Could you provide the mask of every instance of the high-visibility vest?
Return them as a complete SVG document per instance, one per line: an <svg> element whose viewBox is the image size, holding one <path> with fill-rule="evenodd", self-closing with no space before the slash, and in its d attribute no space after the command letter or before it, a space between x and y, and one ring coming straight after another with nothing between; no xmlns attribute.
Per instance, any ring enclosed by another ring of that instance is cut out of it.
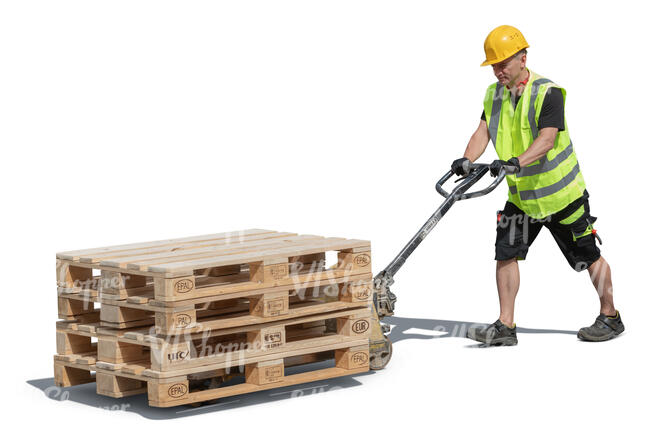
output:
<svg viewBox="0 0 650 447"><path fill-rule="evenodd" d="M506 176L509 189L509 200L531 217L541 219L561 210L574 201L582 197L586 187L565 121L564 130L558 132L553 148L544 155L541 159L521 168L519 173ZM548 79L544 78L529 70L530 74L529 79L516 106L514 106L509 90L499 83L492 84L487 89L484 101L484 110L491 140L500 159L506 161L523 153L539 134L537 125L545 96L550 87L555 87L561 90L565 101L566 91Z"/></svg>

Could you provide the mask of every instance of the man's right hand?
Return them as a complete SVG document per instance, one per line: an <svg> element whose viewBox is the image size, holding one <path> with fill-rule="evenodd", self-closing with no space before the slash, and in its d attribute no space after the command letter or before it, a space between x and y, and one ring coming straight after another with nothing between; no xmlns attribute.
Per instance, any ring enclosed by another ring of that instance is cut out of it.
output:
<svg viewBox="0 0 650 447"><path fill-rule="evenodd" d="M454 161L451 166L451 171L455 174L460 176L469 173L469 168L470 162L468 158L464 157Z"/></svg>

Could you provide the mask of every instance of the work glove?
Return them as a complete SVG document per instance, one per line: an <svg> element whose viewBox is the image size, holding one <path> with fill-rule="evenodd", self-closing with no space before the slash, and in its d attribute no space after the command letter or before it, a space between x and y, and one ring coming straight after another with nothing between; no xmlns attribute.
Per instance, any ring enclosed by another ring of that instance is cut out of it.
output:
<svg viewBox="0 0 650 447"><path fill-rule="evenodd" d="M451 166L451 171L455 174L461 176L459 175L464 175L468 173L469 171L469 166L470 162L468 158L464 157L454 161Z"/></svg>
<svg viewBox="0 0 650 447"><path fill-rule="evenodd" d="M506 161L500 160L498 159L493 161L490 165L490 173L492 177L496 177L499 173L502 168L505 170L506 174L514 174L519 172L521 170L518 158L514 157Z"/></svg>

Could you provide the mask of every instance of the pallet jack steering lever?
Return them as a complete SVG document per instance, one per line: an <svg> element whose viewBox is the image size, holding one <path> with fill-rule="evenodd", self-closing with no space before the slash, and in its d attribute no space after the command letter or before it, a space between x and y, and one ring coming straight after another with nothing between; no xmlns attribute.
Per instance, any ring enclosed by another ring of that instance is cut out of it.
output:
<svg viewBox="0 0 650 447"><path fill-rule="evenodd" d="M370 343L370 369L382 369L389 362L392 355L392 344L386 335L390 330L389 326L380 322L384 317L393 315L396 299L395 294L391 292L389 287L394 283L394 276L404 264L408 258L449 210L456 201L480 197L486 195L496 188L508 174L512 174L507 166L502 168L495 180L488 186L482 190L466 192L489 171L489 164L475 163L469 163L466 175L458 179L459 183L449 194L442 186L454 175L451 170L445 173L441 179L436 183L436 191L446 198L443 202L387 267L375 276L373 280L374 293L373 298L373 324Z"/></svg>

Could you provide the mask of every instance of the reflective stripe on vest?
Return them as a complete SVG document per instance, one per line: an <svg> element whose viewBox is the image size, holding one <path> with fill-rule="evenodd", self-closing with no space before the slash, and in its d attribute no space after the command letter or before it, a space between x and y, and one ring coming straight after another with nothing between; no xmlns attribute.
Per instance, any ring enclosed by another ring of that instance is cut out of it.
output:
<svg viewBox="0 0 650 447"><path fill-rule="evenodd" d="M538 132L537 123L535 119L536 112L535 107L535 102L539 92L541 85L547 83L553 83L549 79L543 78L539 78L532 83L531 90L531 95L530 104L528 112L528 119L533 137L533 139L537 138Z"/></svg>
<svg viewBox="0 0 650 447"><path fill-rule="evenodd" d="M498 128L500 120L500 116L503 92L504 87L500 84L497 84L494 95L491 111L491 115L489 127L489 134L493 144L496 149L497 142Z"/></svg>
<svg viewBox="0 0 650 447"><path fill-rule="evenodd" d="M521 168L520 172L516 174L516 177L525 177L547 172L557 167L560 163L568 158L573 152L573 146L571 142L568 146L553 159L549 161L546 154L543 155L539 164L526 166Z"/></svg>
<svg viewBox="0 0 650 447"><path fill-rule="evenodd" d="M578 163L570 172L559 181L548 186L532 190L525 190L519 191L520 200L533 200L543 198L559 191L570 184L577 176L580 171ZM513 194L517 194L517 187L513 185L509 187L509 191Z"/></svg>
<svg viewBox="0 0 650 447"><path fill-rule="evenodd" d="M488 130L493 144L496 148L498 131L500 119L501 108L504 91L504 86L499 83L496 87L492 103L490 124ZM535 102L539 92L540 86L545 83L552 83L552 81L546 78L540 78L532 82L531 87L531 95L530 104L528 112L528 119L533 137L533 139L537 138L538 132L537 123L535 119L536 113L535 106Z"/></svg>
<svg viewBox="0 0 650 447"><path fill-rule="evenodd" d="M553 148L537 161L527 166L523 166L519 173L507 176L509 191L509 200L532 217L540 218L559 211L571 202L581 196L585 189L584 180L581 173L572 142L565 124L565 130L558 132ZM521 155L539 135L538 122L546 92L551 87L558 87L565 96L564 89L530 71L530 81L516 104L512 102L510 92L502 85L498 83L493 84L487 89L484 106L490 137L500 159L504 160Z"/></svg>

